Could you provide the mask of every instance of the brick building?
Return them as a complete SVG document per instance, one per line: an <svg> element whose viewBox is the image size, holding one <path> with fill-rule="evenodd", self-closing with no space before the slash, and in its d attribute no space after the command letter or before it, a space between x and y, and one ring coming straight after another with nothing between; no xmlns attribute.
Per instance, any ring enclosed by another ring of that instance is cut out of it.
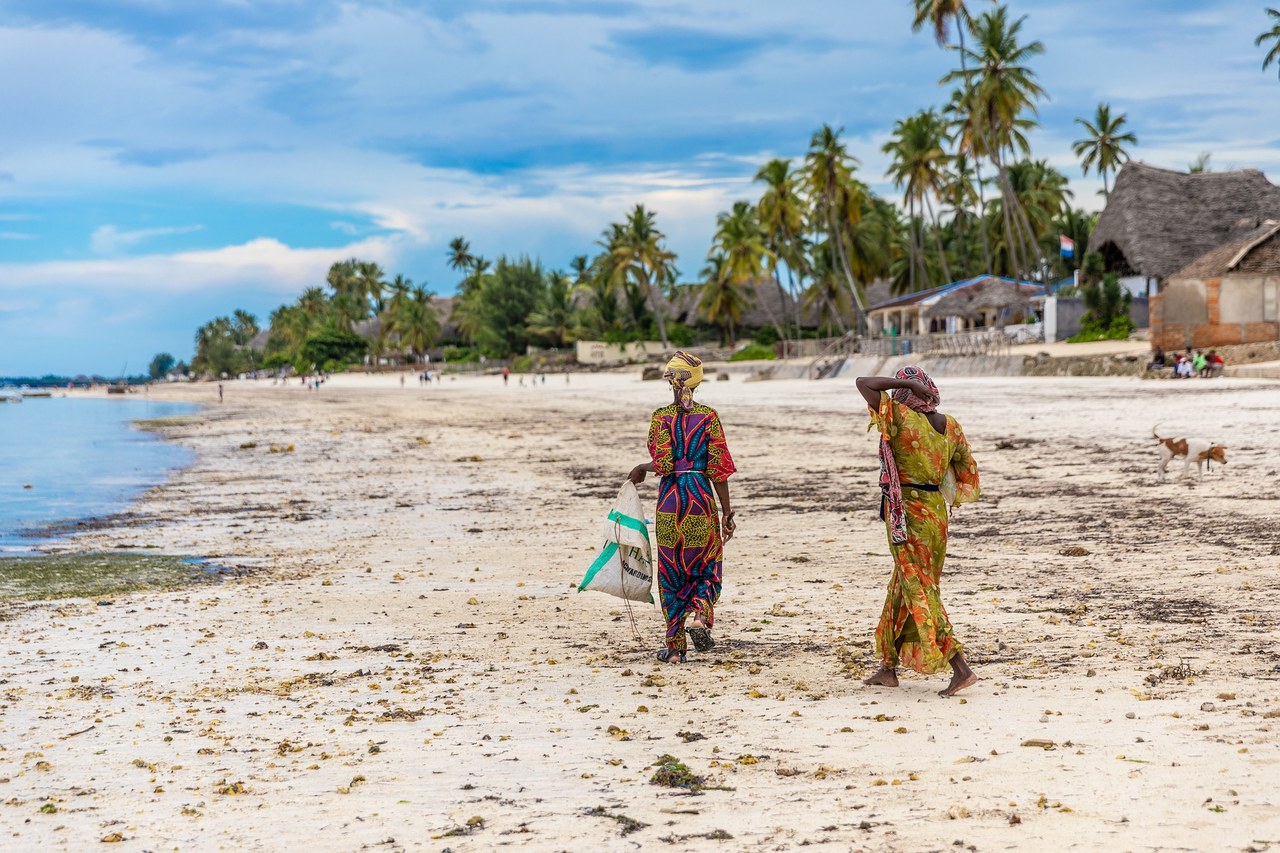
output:
<svg viewBox="0 0 1280 853"><path fill-rule="evenodd" d="M1151 297L1151 346L1173 351L1187 347L1206 348L1280 340L1280 221L1269 220L1248 232L1209 251L1170 276L1158 295Z"/></svg>

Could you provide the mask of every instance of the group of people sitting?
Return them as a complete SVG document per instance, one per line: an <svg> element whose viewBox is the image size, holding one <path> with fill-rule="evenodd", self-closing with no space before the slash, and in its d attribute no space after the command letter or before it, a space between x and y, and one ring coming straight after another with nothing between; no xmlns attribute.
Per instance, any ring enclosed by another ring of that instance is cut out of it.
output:
<svg viewBox="0 0 1280 853"><path fill-rule="evenodd" d="M1172 367L1172 378L1190 378L1197 376L1204 378L1222 375L1225 361L1214 349L1206 353L1192 348L1187 353L1177 353L1167 356L1161 347L1156 347L1152 361L1148 366L1148 370L1158 370Z"/></svg>

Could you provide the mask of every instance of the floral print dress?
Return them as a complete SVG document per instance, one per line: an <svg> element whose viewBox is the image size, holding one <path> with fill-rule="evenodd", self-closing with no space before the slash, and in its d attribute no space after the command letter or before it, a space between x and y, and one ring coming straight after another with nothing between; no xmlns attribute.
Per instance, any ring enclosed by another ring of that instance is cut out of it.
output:
<svg viewBox="0 0 1280 853"><path fill-rule="evenodd" d="M948 498L952 506L979 500L979 473L962 429L955 419L946 415L946 432L938 433L924 414L914 411L882 391L879 410L871 410L872 424L890 444L900 474L908 540L899 546L889 542L894 565L881 618L875 633L877 654L885 667L907 666L921 673L934 673L946 670L952 657L962 651L962 644L954 637L950 621L941 600L939 584L946 551L948 531ZM954 496L948 494L950 483L943 480L948 472L954 475ZM933 486L933 491L912 486Z"/></svg>

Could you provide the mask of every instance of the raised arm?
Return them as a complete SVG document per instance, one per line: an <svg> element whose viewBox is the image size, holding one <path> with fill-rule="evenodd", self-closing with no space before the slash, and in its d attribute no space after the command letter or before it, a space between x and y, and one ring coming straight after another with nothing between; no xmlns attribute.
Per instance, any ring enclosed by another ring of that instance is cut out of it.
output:
<svg viewBox="0 0 1280 853"><path fill-rule="evenodd" d="M882 392L890 391L900 388L906 388L922 399L931 401L936 404L937 398L933 391L925 384L916 380L906 380L893 377L865 376L856 378L856 386L872 410L877 410L880 405L880 396Z"/></svg>

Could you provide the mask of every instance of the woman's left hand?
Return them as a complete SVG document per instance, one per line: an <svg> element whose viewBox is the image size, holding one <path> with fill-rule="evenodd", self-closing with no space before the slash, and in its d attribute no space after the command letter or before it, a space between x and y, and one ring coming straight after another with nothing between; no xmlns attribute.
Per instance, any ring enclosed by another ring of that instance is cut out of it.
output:
<svg viewBox="0 0 1280 853"><path fill-rule="evenodd" d="M722 540L725 544L732 539L736 530L735 511L729 511L723 515L721 527L722 527Z"/></svg>

